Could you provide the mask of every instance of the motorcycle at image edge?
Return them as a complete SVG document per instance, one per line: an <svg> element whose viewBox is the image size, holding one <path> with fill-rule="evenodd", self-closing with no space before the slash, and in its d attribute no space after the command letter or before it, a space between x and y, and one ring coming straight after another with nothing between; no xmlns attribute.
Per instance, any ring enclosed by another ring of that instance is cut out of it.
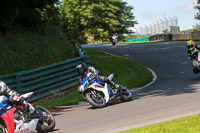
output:
<svg viewBox="0 0 200 133"><path fill-rule="evenodd" d="M128 88L125 87L125 89L119 91L113 88L108 84L99 80L100 79L96 78L91 79L92 75L93 74L89 72L86 76L84 76L81 84L79 87L79 93L81 93L82 94L84 98L86 98L89 103L94 106L97 107L102 108L100 107L105 107L108 102L113 100L113 99L118 97L119 99L120 97L121 101L125 101L123 102L130 101L132 98L132 92L129 91ZM112 74L108 77L110 81L111 80L112 80L114 75ZM97 73L98 75L98 72Z"/></svg>
<svg viewBox="0 0 200 133"><path fill-rule="evenodd" d="M111 38L112 45L115 46L117 42L118 36L117 35L113 35Z"/></svg>
<svg viewBox="0 0 200 133"><path fill-rule="evenodd" d="M192 56L193 60L193 64L194 68L197 68L200 72L200 63L199 58L200 60L200 56L199 52L195 52Z"/></svg>
<svg viewBox="0 0 200 133"><path fill-rule="evenodd" d="M0 117L1 115L0 122L0 133L25 133L32 132L36 130L39 132L48 132L53 131L53 130L55 126L55 119L53 115L45 108L41 106L35 106L35 112L31 114L30 115L30 111L28 109L24 109L23 106L12 104L11 104L6 96L0 96ZM31 96L33 93L34 92L30 92L19 96L22 97L23 97L25 101L29 101L28 100Z"/></svg>

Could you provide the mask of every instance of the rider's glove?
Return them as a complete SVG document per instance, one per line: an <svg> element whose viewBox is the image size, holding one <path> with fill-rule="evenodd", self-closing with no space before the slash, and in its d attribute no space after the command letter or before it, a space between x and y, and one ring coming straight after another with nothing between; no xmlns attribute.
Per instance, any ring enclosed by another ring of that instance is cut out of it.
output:
<svg viewBox="0 0 200 133"><path fill-rule="evenodd" d="M24 100L23 96L21 99L18 95L11 95L9 99L12 103L19 105L23 105Z"/></svg>
<svg viewBox="0 0 200 133"><path fill-rule="evenodd" d="M78 90L78 91L81 95L82 93L82 91L79 85Z"/></svg>
<svg viewBox="0 0 200 133"><path fill-rule="evenodd" d="M25 107L25 108L29 110L30 114L31 114L35 112L35 107L31 104L24 100L24 97L20 97L22 98L18 97L20 96L15 95L11 96L10 101L15 104L17 105L21 105Z"/></svg>

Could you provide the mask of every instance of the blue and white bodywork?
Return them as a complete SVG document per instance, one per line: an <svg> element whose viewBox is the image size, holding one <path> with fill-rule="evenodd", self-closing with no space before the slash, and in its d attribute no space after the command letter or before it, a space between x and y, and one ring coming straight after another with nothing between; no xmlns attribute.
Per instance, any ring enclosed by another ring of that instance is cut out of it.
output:
<svg viewBox="0 0 200 133"><path fill-rule="evenodd" d="M81 85L79 87L79 93L83 94L83 97L87 99L89 103L97 107L104 107L109 101L118 96L127 97L129 97L127 100L131 100L130 99L130 96L132 99L132 93L127 89L126 95L121 92L114 93L114 89L108 84L99 80L96 76L94 79L92 73L88 72L86 76L83 77ZM112 80L114 75L112 74L108 76L109 80Z"/></svg>

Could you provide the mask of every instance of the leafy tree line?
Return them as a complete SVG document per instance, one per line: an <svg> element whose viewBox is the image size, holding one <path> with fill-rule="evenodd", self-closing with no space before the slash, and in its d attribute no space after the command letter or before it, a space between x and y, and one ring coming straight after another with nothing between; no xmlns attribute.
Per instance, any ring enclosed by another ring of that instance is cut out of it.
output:
<svg viewBox="0 0 200 133"><path fill-rule="evenodd" d="M6 31L14 29L16 26L20 25L28 29L31 29L39 25L41 26L47 24L45 23L50 23L59 27L62 29L68 39L72 42L81 42L85 43L87 39L92 37L95 41L104 40L108 40L109 36L109 32L115 29L123 38L123 34L127 34L132 33L127 28L132 26L136 23L135 18L132 12L133 8L132 6L128 6L127 3L120 0L64 0L60 2L59 0L14 0L1 0L0 9L0 28L1 32L6 33Z"/></svg>
<svg viewBox="0 0 200 133"><path fill-rule="evenodd" d="M194 8L198 10L197 14L195 15L195 19L200 20L200 8L199 3L200 5L200 0L197 0L197 4L199 5L195 5ZM192 31L200 31L200 24L197 24L193 25L193 27Z"/></svg>
<svg viewBox="0 0 200 133"><path fill-rule="evenodd" d="M55 16L51 14L56 14L57 9L55 6L56 3L58 3L58 0L13 0L1 0L0 9L0 30L2 31L6 31L9 29L15 28L13 27L18 24L23 26L24 27L28 28L36 26L41 24L48 19L50 19Z"/></svg>
<svg viewBox="0 0 200 133"><path fill-rule="evenodd" d="M80 39L86 39L82 37L86 35L93 36L95 40L102 40L108 38L109 38L109 32L113 30L114 28L119 34L121 33L122 34L126 33L127 34L132 32L127 30L128 27L133 27L136 22L134 19L133 13L131 12L133 8L132 6L127 6L127 3L124 2L120 0L63 0L61 4L60 11L61 24L63 29L67 35L68 35L70 40L77 41L73 39L78 39L78 41L84 41Z"/></svg>
<svg viewBox="0 0 200 133"><path fill-rule="evenodd" d="M197 14L195 15L195 19L200 20L200 8L199 3L200 5L200 0L197 0L197 4L199 5L195 5L194 8L198 10Z"/></svg>

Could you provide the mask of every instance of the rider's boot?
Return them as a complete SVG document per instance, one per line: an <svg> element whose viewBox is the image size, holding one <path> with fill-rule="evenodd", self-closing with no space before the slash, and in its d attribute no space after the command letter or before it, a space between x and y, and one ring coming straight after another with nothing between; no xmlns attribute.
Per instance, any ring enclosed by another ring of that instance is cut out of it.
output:
<svg viewBox="0 0 200 133"><path fill-rule="evenodd" d="M114 93L117 94L117 92L125 90L125 87L115 83L112 81L110 81L110 85L113 86L114 90Z"/></svg>

